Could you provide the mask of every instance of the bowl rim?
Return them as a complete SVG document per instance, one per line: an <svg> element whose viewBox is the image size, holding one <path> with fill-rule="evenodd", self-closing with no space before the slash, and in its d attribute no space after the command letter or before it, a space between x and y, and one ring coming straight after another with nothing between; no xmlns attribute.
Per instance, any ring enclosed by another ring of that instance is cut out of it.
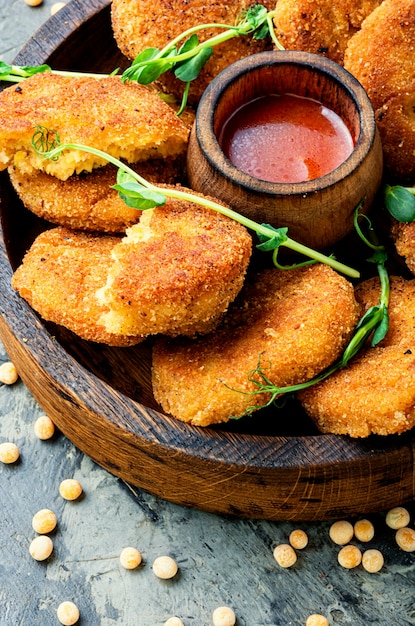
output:
<svg viewBox="0 0 415 626"><path fill-rule="evenodd" d="M360 82L347 70L329 58L313 53L294 50L274 50L256 53L240 59L223 70L211 81L201 98L196 113L194 131L201 152L211 168L218 171L228 182L235 183L251 192L279 196L285 195L294 196L301 196L318 190L322 191L349 177L370 152L376 139L377 130L374 110L367 94ZM237 168L224 153L214 131L216 108L222 97L224 90L243 78L247 74L258 69L283 65L300 65L325 75L338 84L354 103L358 114L359 132L353 151L337 168L318 178L306 181L290 183L271 182L259 179Z"/></svg>

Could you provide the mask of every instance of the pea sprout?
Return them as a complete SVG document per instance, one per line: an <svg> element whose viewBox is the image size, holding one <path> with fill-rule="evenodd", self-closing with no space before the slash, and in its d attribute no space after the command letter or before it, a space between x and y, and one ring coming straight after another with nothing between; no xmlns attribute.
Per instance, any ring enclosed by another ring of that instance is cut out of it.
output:
<svg viewBox="0 0 415 626"><path fill-rule="evenodd" d="M220 213L241 224L258 235L260 242L256 248L265 251L272 251L276 260L276 251L282 246L290 249L309 258L314 262L321 262L352 278L358 278L360 275L358 271L338 261L332 256L328 256L288 237L286 227L276 228L267 224L260 224L233 210L215 201L181 189L160 187L149 182L127 165L111 155L93 147L75 143L68 143L60 145L58 133L39 126L32 137L32 145L36 153L47 159L54 160L65 151L76 150L87 152L115 165L118 169L117 174L117 182L113 186L127 206L140 210L145 210L163 205L168 197L191 202Z"/></svg>

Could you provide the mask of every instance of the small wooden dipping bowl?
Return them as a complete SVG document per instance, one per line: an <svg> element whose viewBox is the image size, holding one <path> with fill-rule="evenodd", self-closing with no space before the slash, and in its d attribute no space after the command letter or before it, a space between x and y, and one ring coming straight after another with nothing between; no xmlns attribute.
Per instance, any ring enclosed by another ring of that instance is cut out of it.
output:
<svg viewBox="0 0 415 626"><path fill-rule="evenodd" d="M324 248L335 243L353 230L353 210L364 199L364 212L370 208L381 181L383 161L381 144L370 100L360 83L346 70L329 59L309 53L294 51L270 51L249 56L229 66L212 81L200 101L190 139L188 154L188 172L190 185L194 190L217 197L235 210L260 223L267 223L277 227L287 226L289 237L315 248ZM313 180L291 183L278 183L261 180L238 169L225 155L218 141L220 130L235 110L254 99L271 94L291 94L316 100L339 115L352 135L354 148L350 156L331 172Z"/></svg>

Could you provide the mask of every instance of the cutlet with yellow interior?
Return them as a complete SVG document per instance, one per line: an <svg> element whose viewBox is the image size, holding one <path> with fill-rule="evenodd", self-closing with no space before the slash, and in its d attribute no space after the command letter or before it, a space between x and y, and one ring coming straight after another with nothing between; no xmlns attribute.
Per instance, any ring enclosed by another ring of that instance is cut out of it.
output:
<svg viewBox="0 0 415 626"><path fill-rule="evenodd" d="M39 169L64 181L72 175L91 170L106 163L103 158L80 150L66 150L57 161L45 159L34 148L36 127L48 129L48 141L53 145L54 137L58 136L61 143L77 143L95 147L117 158L132 163L149 159L169 157L185 153L190 129L155 92L144 86L133 82L123 83L119 76L110 76L99 79L87 77L63 76L47 72L34 75L16 86L9 87L0 94L1 124L0 129L0 170L13 165L28 175ZM45 135L41 132L42 142Z"/></svg>

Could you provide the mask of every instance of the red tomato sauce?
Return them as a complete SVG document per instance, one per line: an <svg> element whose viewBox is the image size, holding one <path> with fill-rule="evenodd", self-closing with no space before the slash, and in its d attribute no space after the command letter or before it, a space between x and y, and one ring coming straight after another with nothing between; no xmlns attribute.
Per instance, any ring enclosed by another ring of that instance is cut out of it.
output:
<svg viewBox="0 0 415 626"><path fill-rule="evenodd" d="M351 154L354 146L350 132L341 118L334 112L315 100L290 94L283 95L268 95L254 100L237 109L225 123L219 135L218 140L224 153L237 168L256 178L270 182L291 183L315 179L334 170Z"/></svg>

